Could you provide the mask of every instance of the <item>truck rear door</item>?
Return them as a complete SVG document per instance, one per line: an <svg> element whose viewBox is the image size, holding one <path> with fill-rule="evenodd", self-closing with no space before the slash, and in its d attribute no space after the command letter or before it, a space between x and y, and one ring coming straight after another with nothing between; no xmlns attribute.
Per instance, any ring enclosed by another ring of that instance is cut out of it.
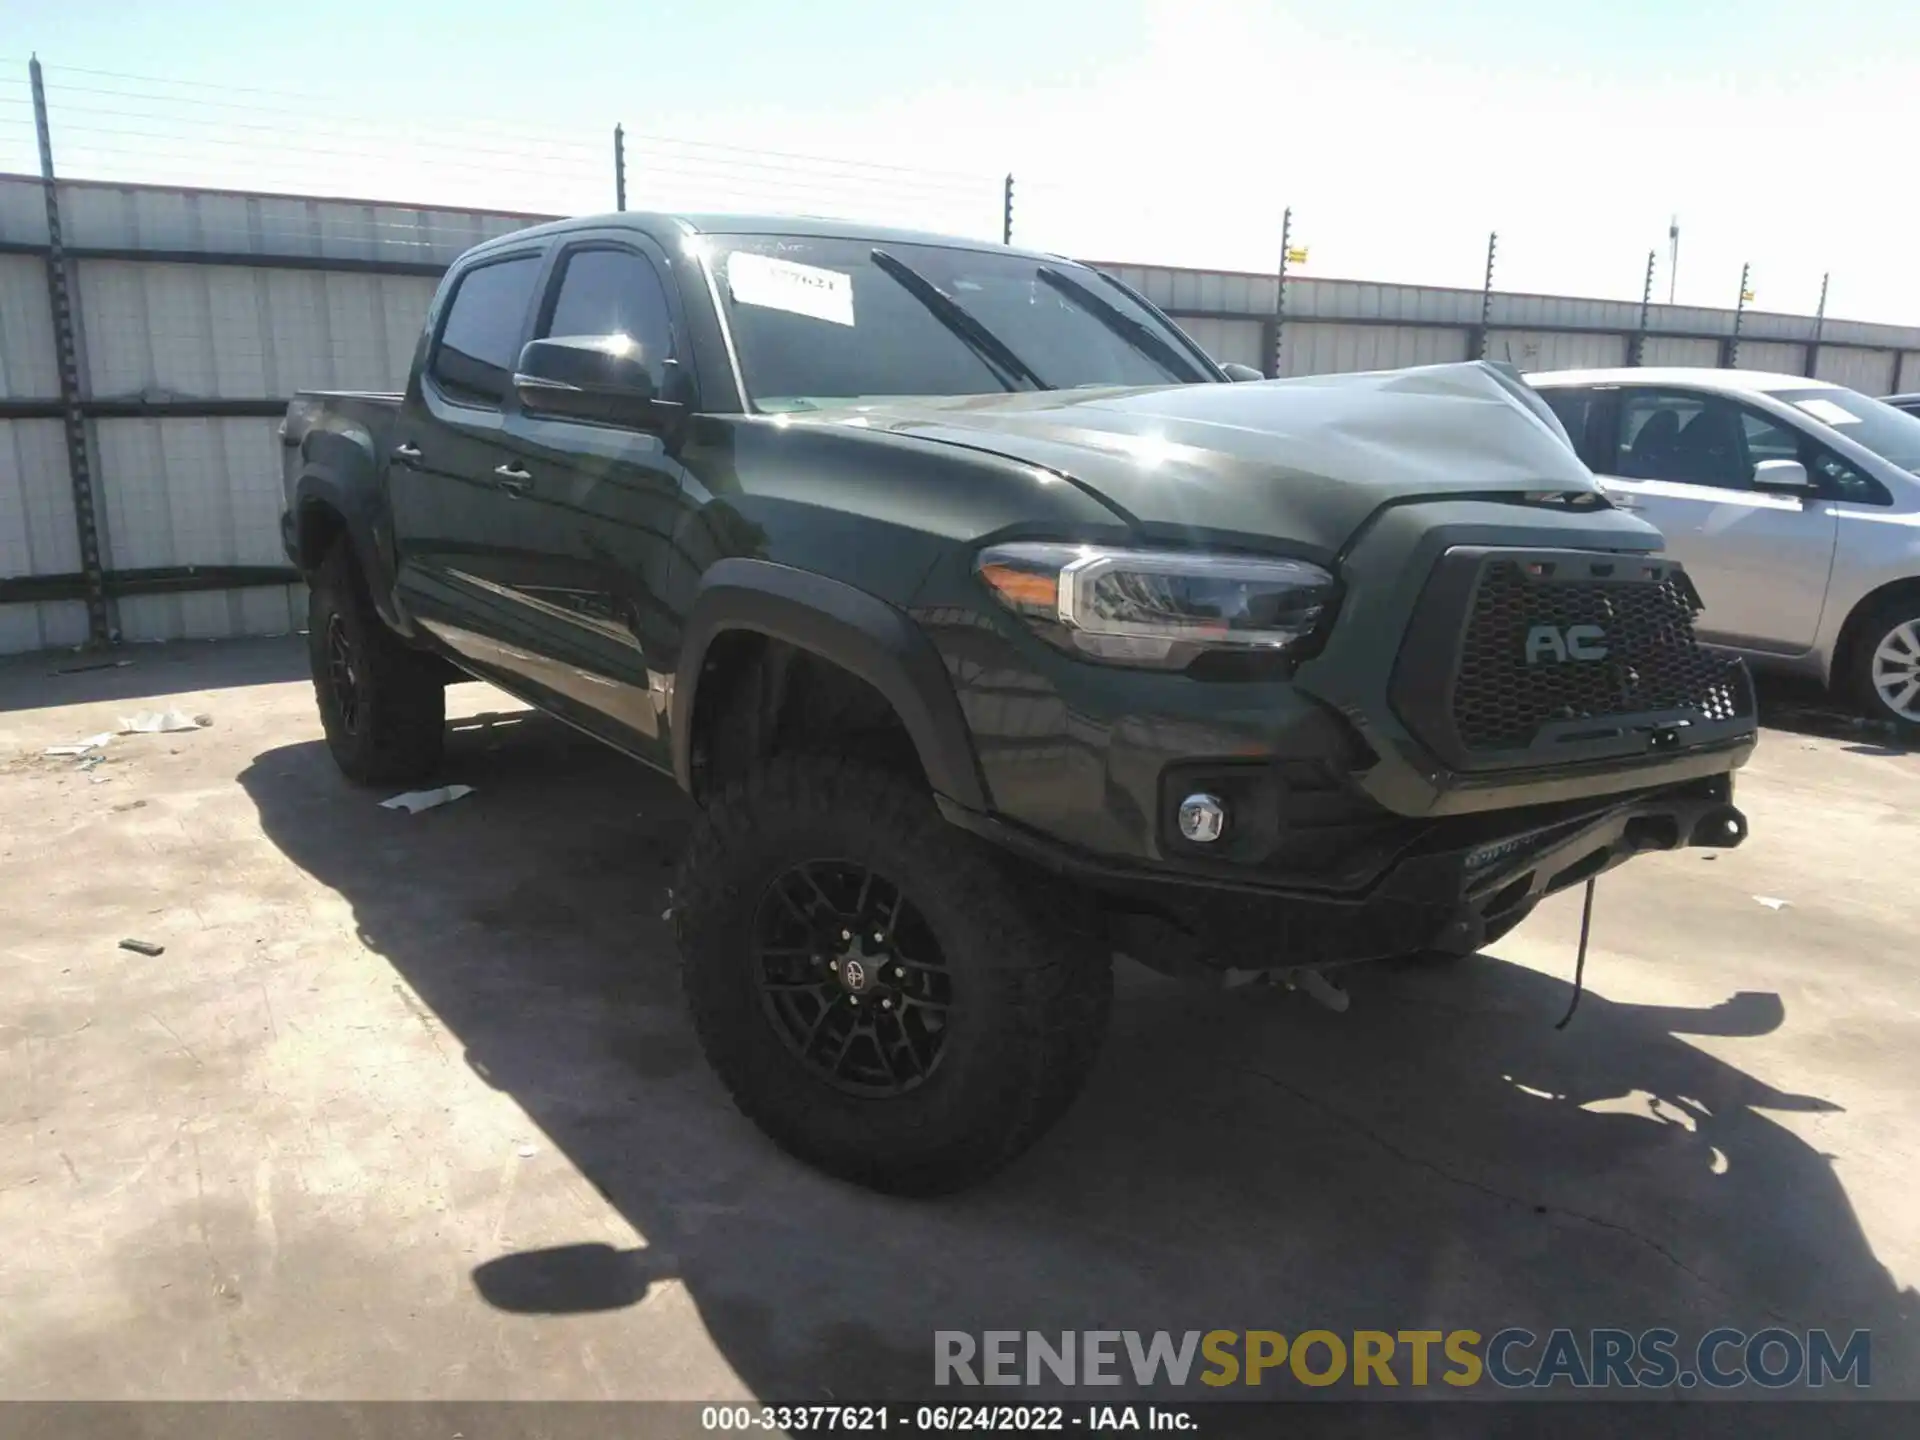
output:
<svg viewBox="0 0 1920 1440"><path fill-rule="evenodd" d="M485 257L459 274L429 317L430 344L412 379L396 426L388 467L400 595L414 618L464 657L485 669L499 670L507 658L513 606L499 596L497 570L518 522L502 442L507 414L514 404L512 373L532 318L545 256L535 246Z"/></svg>

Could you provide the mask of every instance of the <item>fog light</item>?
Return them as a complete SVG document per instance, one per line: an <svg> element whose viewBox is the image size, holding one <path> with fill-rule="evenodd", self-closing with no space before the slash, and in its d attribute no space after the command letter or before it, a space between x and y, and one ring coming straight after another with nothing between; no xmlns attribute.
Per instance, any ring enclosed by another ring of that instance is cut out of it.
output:
<svg viewBox="0 0 1920 1440"><path fill-rule="evenodd" d="M1181 834L1190 842L1204 844L1218 840L1224 829L1226 816L1222 802L1212 794L1196 793L1184 798L1178 809L1178 823Z"/></svg>

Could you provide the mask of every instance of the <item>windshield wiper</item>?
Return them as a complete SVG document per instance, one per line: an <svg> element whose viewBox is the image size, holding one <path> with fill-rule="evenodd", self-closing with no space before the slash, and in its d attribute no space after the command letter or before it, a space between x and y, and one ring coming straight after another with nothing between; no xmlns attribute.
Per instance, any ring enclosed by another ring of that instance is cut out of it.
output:
<svg viewBox="0 0 1920 1440"><path fill-rule="evenodd" d="M935 283L906 262L877 246L870 252L873 263L897 281L948 329L985 361L1008 390L1018 388L1007 380L1024 380L1037 390L1051 389L1010 347Z"/></svg>
<svg viewBox="0 0 1920 1440"><path fill-rule="evenodd" d="M1039 278L1175 378L1198 381L1209 378L1171 343L1076 280L1044 264L1037 271Z"/></svg>

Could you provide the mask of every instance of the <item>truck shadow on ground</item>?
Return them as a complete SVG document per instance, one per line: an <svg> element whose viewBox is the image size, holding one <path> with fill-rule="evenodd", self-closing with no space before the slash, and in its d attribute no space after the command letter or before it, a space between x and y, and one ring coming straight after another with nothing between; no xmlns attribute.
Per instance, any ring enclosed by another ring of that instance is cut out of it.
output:
<svg viewBox="0 0 1920 1440"><path fill-rule="evenodd" d="M1571 993L1564 981L1494 959L1347 972L1354 1008L1334 1017L1294 994L1196 991L1128 967L1121 978L1113 1033L1086 1093L1060 1127L1012 1170L974 1192L937 1203L893 1201L825 1180L784 1157L736 1114L702 1062L679 1002L676 953L660 914L690 809L669 784L541 718L466 724L452 735L446 778L478 787L460 804L410 818L383 811L338 779L323 746L303 743L262 754L241 776L267 834L294 862L352 902L361 934L431 1009L477 1074L512 1097L647 1242L629 1251L583 1243L486 1258L470 1279L502 1311L559 1315L631 1306L665 1281L686 1287L717 1349L756 1395L790 1401L926 1396L936 1330L1476 1329L1670 1325L1690 1341L1713 1326L1872 1329L1876 1393L1906 1392L1915 1377L1914 1301L1875 1259L1828 1158L1758 1111L1832 1111L1821 1098L1782 1094L1684 1038L1765 1034L1783 1021L1777 996L1741 993L1702 1011L1621 1005L1589 991L1570 1030L1554 1031Z"/></svg>

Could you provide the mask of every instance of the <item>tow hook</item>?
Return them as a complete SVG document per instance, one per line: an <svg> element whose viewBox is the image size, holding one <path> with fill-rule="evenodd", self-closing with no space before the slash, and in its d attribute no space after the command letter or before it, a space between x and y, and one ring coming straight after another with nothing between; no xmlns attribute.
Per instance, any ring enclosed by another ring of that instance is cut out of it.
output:
<svg viewBox="0 0 1920 1440"><path fill-rule="evenodd" d="M1689 838L1689 844L1696 847L1727 848L1738 846L1746 839L1748 828L1745 815L1732 805L1722 805L1710 810L1698 820Z"/></svg>

